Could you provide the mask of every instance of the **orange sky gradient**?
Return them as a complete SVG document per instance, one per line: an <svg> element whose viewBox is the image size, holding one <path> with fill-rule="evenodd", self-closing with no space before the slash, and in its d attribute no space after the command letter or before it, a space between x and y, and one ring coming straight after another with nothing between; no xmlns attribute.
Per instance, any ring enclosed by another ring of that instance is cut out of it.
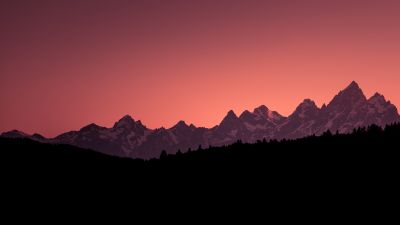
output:
<svg viewBox="0 0 400 225"><path fill-rule="evenodd" d="M343 89L353 80L357 81L368 97L378 91L400 107L400 1L341 1L174 1L96 1L86 0L24 1L14 0L0 2L0 101L1 105L0 132L16 129L31 133L40 133L50 138L66 131L79 129L92 122L109 127L125 114L130 114L135 120L139 119L150 128L171 127L180 120L200 126L210 127L218 124L231 108L239 115L245 109L251 110L263 104L287 117L304 98L311 98L320 106L324 103L328 103L339 90Z"/></svg>

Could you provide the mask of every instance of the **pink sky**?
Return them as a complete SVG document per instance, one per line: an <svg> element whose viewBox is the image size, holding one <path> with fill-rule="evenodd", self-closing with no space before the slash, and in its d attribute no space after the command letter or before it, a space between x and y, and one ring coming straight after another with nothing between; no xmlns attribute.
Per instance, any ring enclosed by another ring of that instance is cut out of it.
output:
<svg viewBox="0 0 400 225"><path fill-rule="evenodd" d="M39 133L51 137L66 131L79 129L83 126L93 122L108 127L127 113L151 128L172 126L180 120L200 126L210 127L218 124L231 108L239 115L245 109L252 109L262 104L285 115L289 115L304 98L311 98L319 105L329 102L339 90L344 88L353 80L358 82L369 98L376 90L383 94L395 104L400 107L400 13L400 1L341 1L277 1L127 1L75 0L69 1L51 0L25 1L14 0L0 2L0 101L1 105L0 132L15 129L31 133Z"/></svg>

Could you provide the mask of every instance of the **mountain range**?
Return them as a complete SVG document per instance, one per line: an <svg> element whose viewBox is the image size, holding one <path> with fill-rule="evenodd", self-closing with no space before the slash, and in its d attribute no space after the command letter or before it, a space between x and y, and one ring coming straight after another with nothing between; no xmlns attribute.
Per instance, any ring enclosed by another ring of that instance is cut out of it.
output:
<svg viewBox="0 0 400 225"><path fill-rule="evenodd" d="M400 117L396 107L382 95L378 93L367 99L363 92L357 83L353 81L350 85L340 92L326 105L319 108L312 99L305 99L290 116L285 117L263 105L256 108L252 111L245 110L238 116L232 110L228 112L219 125L209 128L197 127L192 124L188 125L184 121L180 121L174 126L168 129L163 128L149 129L139 120L135 120L129 115L123 117L110 128L103 127L95 124L90 124L77 131L71 131L60 135L54 138L46 138L39 134L29 135L23 132L15 130L3 133L0 137L17 138L29 138L40 142L68 144L97 151L106 154L125 157L149 159L159 156L164 149L167 153L175 153L179 150L183 152L201 147L230 145L238 140L251 143L264 139L294 139L310 135L319 135L328 130L341 133L348 133L356 128L375 124L381 126L400 121Z"/></svg>

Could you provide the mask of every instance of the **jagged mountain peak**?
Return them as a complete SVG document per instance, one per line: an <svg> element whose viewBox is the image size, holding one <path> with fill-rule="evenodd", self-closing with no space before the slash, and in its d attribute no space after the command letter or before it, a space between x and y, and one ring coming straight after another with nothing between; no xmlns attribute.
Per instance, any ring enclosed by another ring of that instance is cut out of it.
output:
<svg viewBox="0 0 400 225"><path fill-rule="evenodd" d="M227 132L242 126L243 125L243 121L235 114L233 110L230 110L218 126L217 129L218 130L223 133Z"/></svg>
<svg viewBox="0 0 400 225"><path fill-rule="evenodd" d="M376 101L382 102L386 102L386 101L385 97L381 94L377 92L373 95L373 96L368 99L369 102L378 102Z"/></svg>
<svg viewBox="0 0 400 225"><path fill-rule="evenodd" d="M318 108L314 101L310 99L305 99L301 102L303 103L300 103L296 110L298 109L302 109L309 108L318 109Z"/></svg>
<svg viewBox="0 0 400 225"><path fill-rule="evenodd" d="M241 119L247 120L246 119L254 117L254 116L250 111L246 110L245 111L244 110L240 116L238 117Z"/></svg>
<svg viewBox="0 0 400 225"><path fill-rule="evenodd" d="M278 122L285 118L277 112L275 111L270 110L267 106L263 105L261 105L253 110L253 114L258 118L256 119L266 119L273 122Z"/></svg>
<svg viewBox="0 0 400 225"><path fill-rule="evenodd" d="M132 126L135 125L135 121L130 115L126 115L122 117L119 121L114 124L114 128L124 127L128 126ZM140 123L141 125L141 122Z"/></svg>
<svg viewBox="0 0 400 225"><path fill-rule="evenodd" d="M137 120L135 123L136 127L139 127L144 129L148 129L142 122L141 120Z"/></svg>
<svg viewBox="0 0 400 225"><path fill-rule="evenodd" d="M317 107L316 106L315 102L311 99L307 99L309 98L306 99L305 98L301 104L308 105L313 107Z"/></svg>
<svg viewBox="0 0 400 225"><path fill-rule="evenodd" d="M362 90L358 84L354 81L349 85L349 86L342 91L342 94L346 95L353 95L353 97L358 97L365 100L366 98Z"/></svg>
<svg viewBox="0 0 400 225"><path fill-rule="evenodd" d="M181 120L179 121L178 122L178 123L171 128L185 128L189 127L186 123L185 121Z"/></svg>
<svg viewBox="0 0 400 225"><path fill-rule="evenodd" d="M268 107L264 106L266 105L262 105L258 107L253 110L253 113L257 115L267 115L269 111Z"/></svg>
<svg viewBox="0 0 400 225"><path fill-rule="evenodd" d="M345 90L348 89L360 89L359 85L358 84L356 81L352 81L347 87Z"/></svg>
<svg viewBox="0 0 400 225"><path fill-rule="evenodd" d="M377 92L378 93L376 93L368 99L368 104L370 108L370 112L372 107L373 108L379 112L381 113L388 112L394 116L392 117L396 117L393 115L398 115L398 112L396 106L394 105L389 101L387 101L383 95Z"/></svg>
<svg viewBox="0 0 400 225"><path fill-rule="evenodd" d="M359 85L354 81L352 81L346 88L341 91L340 91L339 95L342 94L351 94L356 95L363 96L365 97L363 92Z"/></svg>
<svg viewBox="0 0 400 225"><path fill-rule="evenodd" d="M133 118L129 115L126 115L122 117L118 122L135 122Z"/></svg>
<svg viewBox="0 0 400 225"><path fill-rule="evenodd" d="M234 111L233 110L229 110L227 114L227 116L232 116L237 117Z"/></svg>
<svg viewBox="0 0 400 225"><path fill-rule="evenodd" d="M316 115L320 109L317 106L313 100L309 99L304 99L303 102L298 105L294 112L290 117L298 117L302 118L307 117L316 116Z"/></svg>
<svg viewBox="0 0 400 225"><path fill-rule="evenodd" d="M234 120L238 119L238 118L234 111L233 110L229 110L231 111L228 111L227 115L225 116L223 120L229 120L234 119Z"/></svg>
<svg viewBox="0 0 400 225"><path fill-rule="evenodd" d="M327 108L331 109L336 108L343 110L341 109L348 109L359 103L363 103L367 101L367 100L362 90L357 83L353 81L351 84L337 94L328 105Z"/></svg>

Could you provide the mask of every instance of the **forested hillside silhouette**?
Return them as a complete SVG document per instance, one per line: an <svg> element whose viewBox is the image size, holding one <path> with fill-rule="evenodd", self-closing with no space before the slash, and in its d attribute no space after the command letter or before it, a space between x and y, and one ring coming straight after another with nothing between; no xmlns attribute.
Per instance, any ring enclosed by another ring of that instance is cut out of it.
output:
<svg viewBox="0 0 400 225"><path fill-rule="evenodd" d="M264 170L281 172L288 171L295 173L299 171L310 171L314 173L321 170L330 171L351 169L368 168L372 173L385 168L389 170L397 170L400 150L400 124L393 124L383 128L374 125L364 128L355 129L351 134L339 134L328 131L319 136L311 136L294 140L261 140L253 144L244 143L239 140L234 144L222 147L200 146L196 149L179 150L177 154L169 155L163 152L159 159L146 160L122 158L105 155L97 152L66 145L56 145L42 143L27 139L0 138L2 165L10 165L14 168L21 169L25 168L62 169L80 169L101 170L105 168L109 171L121 169L134 172L143 171L138 169L174 168L181 172L187 168L199 168L205 170L219 168L240 170L255 169L259 172Z"/></svg>
<svg viewBox="0 0 400 225"><path fill-rule="evenodd" d="M244 143L240 140L231 145L220 147L215 147L209 146L206 150L201 146L194 151L190 149L183 154L180 150L177 154L171 155L167 155L164 151L160 157L161 161L202 160L259 161L272 160L271 156L280 156L290 158L295 158L307 160L309 157L315 159L322 157L327 159L338 156L345 158L351 157L360 158L370 154L378 156L384 154L391 154L400 151L400 124L393 124L382 128L375 125L354 129L352 133L346 134L333 133L329 130L325 132L320 136L315 135L293 140L261 140L254 144Z"/></svg>

